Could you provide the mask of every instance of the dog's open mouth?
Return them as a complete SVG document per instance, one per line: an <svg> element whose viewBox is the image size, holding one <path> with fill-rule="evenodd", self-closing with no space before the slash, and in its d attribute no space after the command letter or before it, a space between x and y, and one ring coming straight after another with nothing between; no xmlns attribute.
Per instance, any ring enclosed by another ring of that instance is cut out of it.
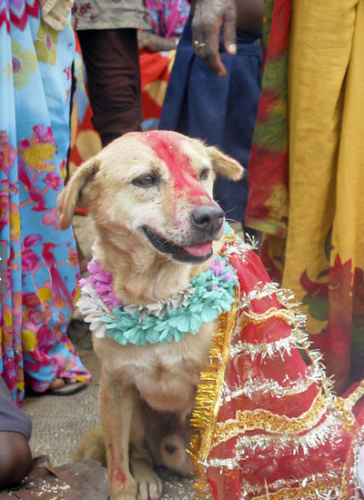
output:
<svg viewBox="0 0 364 500"><path fill-rule="evenodd" d="M145 226L143 228L144 232L153 246L159 251L163 253L170 254L174 260L177 260L183 262L202 262L211 257L213 252L212 245L212 241L206 241L195 244L182 247L169 242L153 231L149 227Z"/></svg>

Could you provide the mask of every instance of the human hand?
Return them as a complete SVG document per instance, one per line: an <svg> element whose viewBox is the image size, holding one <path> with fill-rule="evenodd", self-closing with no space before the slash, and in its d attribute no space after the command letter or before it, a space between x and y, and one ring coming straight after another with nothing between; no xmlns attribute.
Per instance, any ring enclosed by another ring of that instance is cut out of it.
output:
<svg viewBox="0 0 364 500"><path fill-rule="evenodd" d="M221 59L219 51L219 35L221 27L223 28L223 41L225 49L228 54L235 55L237 50L236 39L236 9L235 0L196 0L194 7L193 19L192 23L193 43L196 55L215 73L222 77L226 77L226 69Z"/></svg>
<svg viewBox="0 0 364 500"><path fill-rule="evenodd" d="M145 49L143 48L147 48L147 33L141 30L139 30L137 31L138 47L139 51Z"/></svg>
<svg viewBox="0 0 364 500"><path fill-rule="evenodd" d="M139 30L138 33L138 47L139 51L143 49L146 49L152 52L157 52L175 50L178 44L178 40L174 38L169 38L169 39L159 36L155 34Z"/></svg>

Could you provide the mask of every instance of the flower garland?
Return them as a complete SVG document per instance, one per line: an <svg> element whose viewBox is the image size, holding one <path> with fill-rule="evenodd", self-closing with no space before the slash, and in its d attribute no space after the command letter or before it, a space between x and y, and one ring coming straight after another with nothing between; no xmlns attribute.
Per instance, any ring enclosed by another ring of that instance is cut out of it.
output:
<svg viewBox="0 0 364 500"><path fill-rule="evenodd" d="M163 343L173 341L180 342L187 333L196 334L204 322L208 323L217 318L224 310L229 311L234 300L234 290L238 283L237 277L233 267L229 265L224 257L220 256L211 265L209 269L196 277L192 278L188 289L171 298L152 304L140 307L122 304L114 293L111 274L101 268L100 262L93 260L89 265L90 277L80 281L82 292L78 304L79 310L85 317L85 321L90 323L90 330L96 330L96 336L100 338L106 336L115 340L122 345L132 344L137 345L145 345L149 343Z"/></svg>

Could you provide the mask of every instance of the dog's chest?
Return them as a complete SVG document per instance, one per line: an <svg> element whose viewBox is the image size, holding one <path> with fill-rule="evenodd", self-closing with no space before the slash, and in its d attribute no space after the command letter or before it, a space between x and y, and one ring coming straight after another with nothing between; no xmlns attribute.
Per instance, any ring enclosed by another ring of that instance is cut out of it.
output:
<svg viewBox="0 0 364 500"><path fill-rule="evenodd" d="M102 363L109 372L119 372L119 376L126 382L135 385L143 399L153 408L160 411L179 411L194 405L196 387L200 381L200 373L204 368L207 360L212 338L212 333L215 327L214 323L204 324L196 335L187 334L180 342L170 342L163 344L149 344L145 346L137 346L131 345L123 346L117 345L110 339L104 339L95 346ZM114 349L110 350L110 340ZM107 358L104 351L107 345Z"/></svg>

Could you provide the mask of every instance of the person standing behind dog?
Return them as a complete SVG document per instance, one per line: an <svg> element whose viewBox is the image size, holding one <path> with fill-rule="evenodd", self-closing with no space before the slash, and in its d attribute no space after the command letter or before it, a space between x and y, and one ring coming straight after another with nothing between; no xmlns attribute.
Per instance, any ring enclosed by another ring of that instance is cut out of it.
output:
<svg viewBox="0 0 364 500"><path fill-rule="evenodd" d="M0 229L0 250L2 278L0 285L0 375L7 385L13 400L20 406L24 396L25 385L32 390L41 393L48 390L55 394L67 394L83 389L90 379L90 374L81 361L67 333L77 291L76 287L79 271L76 249L72 228L61 232L57 210L57 195L64 185L68 149L70 141L70 112L71 68L74 57L75 41L70 19L71 4L63 0L40 3L36 0L10 0L2 4L0 19L0 192L1 206Z"/></svg>
<svg viewBox="0 0 364 500"><path fill-rule="evenodd" d="M186 0L146 0L146 5L150 14L152 25L152 31L138 30L138 42L140 54L140 64L142 91L143 121L141 126L143 130L157 129L159 125L159 120L169 78L176 54L176 49L190 12L190 3Z"/></svg>
<svg viewBox="0 0 364 500"><path fill-rule="evenodd" d="M150 29L150 16L142 0L125 0L118 2L87 0L76 0L73 9L73 25L78 34L87 74L90 103L93 113L92 123L100 135L103 146L127 132L140 130L142 120L141 91L137 29Z"/></svg>
<svg viewBox="0 0 364 500"><path fill-rule="evenodd" d="M263 17L263 0L236 0L228 2L230 7L224 12L225 20L223 26L219 19L219 13L216 0L192 1L191 14L178 47L176 59L172 71L161 115L160 129L174 130L204 140L211 145L216 145L247 168L260 93L261 77L261 36ZM248 194L247 178L234 182L218 177L214 186L214 198L218 201L230 220L243 223ZM207 32L202 36L194 34L196 19L201 18Z"/></svg>

